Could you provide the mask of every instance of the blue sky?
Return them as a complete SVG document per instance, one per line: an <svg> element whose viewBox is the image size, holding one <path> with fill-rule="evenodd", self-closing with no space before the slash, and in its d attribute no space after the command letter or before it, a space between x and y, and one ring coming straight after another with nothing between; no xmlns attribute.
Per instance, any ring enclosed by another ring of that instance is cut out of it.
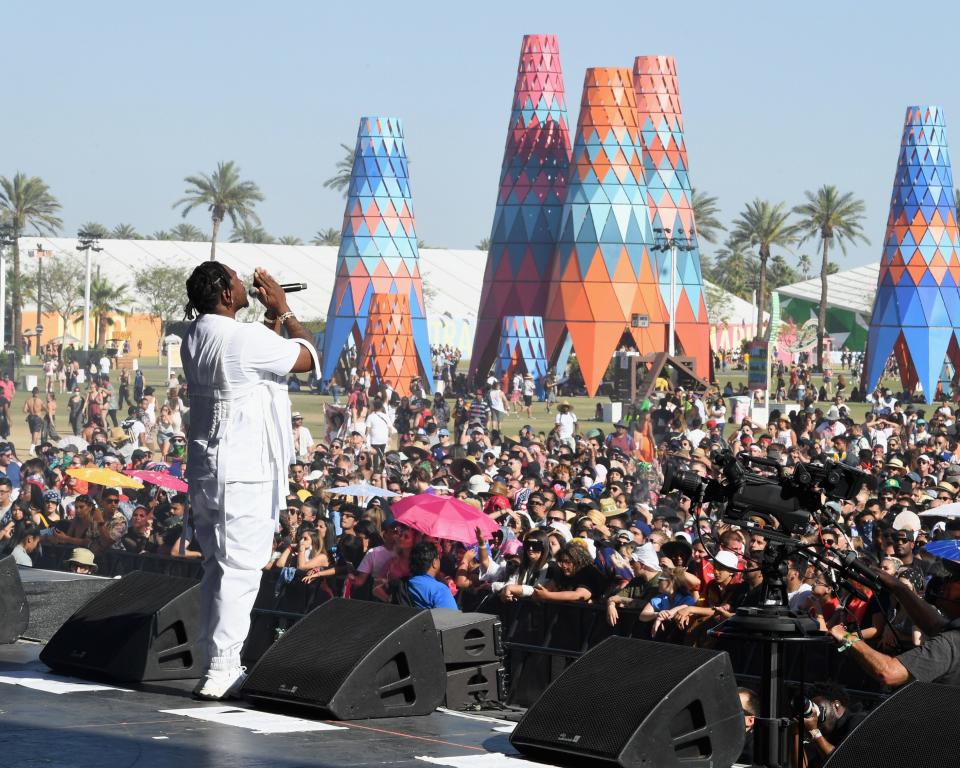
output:
<svg viewBox="0 0 960 768"><path fill-rule="evenodd" d="M130 222L145 234L180 221L170 205L184 192L183 177L232 158L267 196L259 211L268 232L309 238L318 228L341 225L343 198L321 186L341 153L339 143L353 144L360 114L395 114L405 120L418 235L433 246L469 247L489 234L521 37L528 32L558 33L572 132L586 66L630 66L636 54L672 54L677 58L692 183L718 197L727 220L755 196L795 204L805 191L830 182L865 199L870 246L856 246L845 261L849 267L879 259L904 111L908 104L935 103L945 107L949 138L960 147L960 122L954 44L960 14L955 3L749 2L724 3L498 2L473 3L179 2L152 3L94 2L38 2L5 8L6 119L0 122L0 175L22 171L43 177L64 205L65 234L73 234L81 221ZM188 219L208 229L203 212Z"/></svg>

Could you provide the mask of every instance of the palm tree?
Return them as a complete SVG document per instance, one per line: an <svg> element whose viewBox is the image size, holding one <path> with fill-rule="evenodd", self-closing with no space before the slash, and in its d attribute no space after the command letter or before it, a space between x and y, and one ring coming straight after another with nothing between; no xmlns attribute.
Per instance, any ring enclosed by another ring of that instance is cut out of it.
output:
<svg viewBox="0 0 960 768"><path fill-rule="evenodd" d="M736 244L746 247L756 247L759 259L759 272L757 294L757 336L761 334L765 301L767 289L767 267L772 247L787 248L797 240L794 228L788 221L791 212L785 208L783 203L772 204L768 201L757 198L749 204L733 223L732 239Z"/></svg>
<svg viewBox="0 0 960 768"><path fill-rule="evenodd" d="M474 246L478 250L485 251L489 251L491 241L489 237L484 237Z"/></svg>
<svg viewBox="0 0 960 768"><path fill-rule="evenodd" d="M691 188L691 207L693 212L694 224L698 239L714 245L718 240L719 232L725 229L718 217L719 209L717 198L706 193L698 192L697 188Z"/></svg>
<svg viewBox="0 0 960 768"><path fill-rule="evenodd" d="M112 284L108 278L96 276L91 279L90 294L90 312L94 318L95 326L94 335L97 341L97 348L105 347L107 326L115 323L110 315L125 313L129 298L127 286L123 284L117 285Z"/></svg>
<svg viewBox="0 0 960 768"><path fill-rule="evenodd" d="M811 267L811 261L810 256L806 254L803 254L798 257L798 266L802 275L805 280L809 278L809 274Z"/></svg>
<svg viewBox="0 0 960 768"><path fill-rule="evenodd" d="M185 182L189 185L185 192L186 196L175 203L174 208L182 206L182 214L185 218L194 208L202 205L207 207L212 219L211 250L211 260L216 260L216 243L220 227L225 218L229 217L235 229L241 223L245 224L249 222L259 225L261 221L253 209L255 204L264 200L264 196L253 181L241 181L238 168L233 161L219 163L213 175L202 174L185 177Z"/></svg>
<svg viewBox="0 0 960 768"><path fill-rule="evenodd" d="M196 242L205 241L209 239L207 235L194 225L184 222L182 222L173 227L170 231L171 239L183 242Z"/></svg>
<svg viewBox="0 0 960 768"><path fill-rule="evenodd" d="M344 155L337 162L335 166L336 170L335 174L324 181L323 186L330 189L341 192L345 198L348 193L354 159L354 149L346 144L341 143L340 146L344 151Z"/></svg>
<svg viewBox="0 0 960 768"><path fill-rule="evenodd" d="M744 249L742 245L734 242L728 238L724 245L717 250L713 266L705 274L714 283L725 290L746 300L750 300L753 287L752 280L758 269L758 265L752 254Z"/></svg>
<svg viewBox="0 0 960 768"><path fill-rule="evenodd" d="M157 241L169 241L175 239L169 231L165 230L159 230L152 233L149 239Z"/></svg>
<svg viewBox="0 0 960 768"><path fill-rule="evenodd" d="M810 238L819 236L822 250L821 272L821 293L818 315L817 338L817 368L823 371L823 357L828 290L829 251L834 239L845 256L847 243L858 241L870 244L862 229L865 213L865 203L850 192L840 194L834 185L824 185L814 193L805 191L806 202L795 207L793 211L800 219L795 228L801 233L800 244Z"/></svg>
<svg viewBox="0 0 960 768"><path fill-rule="evenodd" d="M130 240L136 240L143 239L134 226L130 224L122 223L115 226L109 233L109 237L113 239Z"/></svg>
<svg viewBox="0 0 960 768"><path fill-rule="evenodd" d="M296 236L290 235L286 235L280 237L277 241L278 244L292 246L296 246L303 245L302 239Z"/></svg>
<svg viewBox="0 0 960 768"><path fill-rule="evenodd" d="M315 245L339 246L341 241L341 230L332 227L319 230L310 242Z"/></svg>
<svg viewBox="0 0 960 768"><path fill-rule="evenodd" d="M97 222L86 222L79 227L78 231L91 238L96 239L106 239L110 237L110 233L107 227Z"/></svg>
<svg viewBox="0 0 960 768"><path fill-rule="evenodd" d="M59 201L53 196L45 182L40 177L29 177L18 171L13 178L0 177L0 208L12 230L13 250L12 290L13 334L14 344L19 345L22 335L22 309L21 270L19 239L29 226L38 234L43 235L57 234L63 222L57 215L61 208Z"/></svg>
<svg viewBox="0 0 960 768"><path fill-rule="evenodd" d="M263 244L274 243L275 239L270 235L260 226L256 226L249 222L243 221L234 227L230 237L230 243L246 243Z"/></svg>

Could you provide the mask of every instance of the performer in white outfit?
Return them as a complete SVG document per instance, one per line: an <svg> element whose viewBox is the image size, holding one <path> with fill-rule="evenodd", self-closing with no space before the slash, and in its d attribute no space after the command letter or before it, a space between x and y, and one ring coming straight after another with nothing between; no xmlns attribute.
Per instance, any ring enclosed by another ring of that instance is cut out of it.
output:
<svg viewBox="0 0 960 768"><path fill-rule="evenodd" d="M217 700L233 695L245 677L239 653L249 631L250 615L259 587L262 569L269 560L279 507L285 500L288 467L293 457L290 404L285 379L292 372L319 371L311 337L289 309L284 292L272 277L262 269L255 270L253 283L267 312L263 323L239 323L235 318L237 311L249 305L247 290L233 269L213 260L199 265L187 280L188 317L197 316L188 328L181 353L190 395L191 411L187 473L196 536L203 554L203 578L201 583L203 636L209 655L209 669L193 694L199 698ZM290 338L279 336L282 327Z"/></svg>

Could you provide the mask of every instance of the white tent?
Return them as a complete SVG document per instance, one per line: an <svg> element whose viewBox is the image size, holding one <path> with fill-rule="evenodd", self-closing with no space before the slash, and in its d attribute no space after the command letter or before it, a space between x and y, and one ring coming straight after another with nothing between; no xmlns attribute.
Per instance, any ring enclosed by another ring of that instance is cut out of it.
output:
<svg viewBox="0 0 960 768"><path fill-rule="evenodd" d="M424 281L430 337L433 344L452 344L469 354L473 339L487 253L477 250L456 250L428 248L420 251L420 270ZM240 244L224 242L217 244L217 257L244 277L251 276L255 267L264 267L280 282L306 282L309 288L305 291L289 295L290 306L303 320L325 319L334 283L338 248L334 246L292 246L272 244ZM150 264L179 264L191 266L209 258L210 244L206 242L104 239L98 242L103 250L93 256L95 266L114 281L132 284L134 270ZM41 247L56 254L83 261L84 255L76 250L78 240L74 238L45 238L23 237L20 242L22 252Z"/></svg>

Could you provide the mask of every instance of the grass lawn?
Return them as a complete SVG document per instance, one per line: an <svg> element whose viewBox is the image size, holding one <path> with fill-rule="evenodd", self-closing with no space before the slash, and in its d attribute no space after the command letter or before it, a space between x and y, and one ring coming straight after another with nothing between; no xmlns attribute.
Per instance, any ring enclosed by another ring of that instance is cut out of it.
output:
<svg viewBox="0 0 960 768"><path fill-rule="evenodd" d="M27 374L37 375L40 388L44 383L40 366L22 366L17 382L18 390L10 409L11 439L19 450L21 459L26 457L30 438L22 411L27 394L23 388L23 377ZM291 394L293 409L303 412L306 424L316 439L321 439L324 431L323 426L324 403L331 402L333 398L300 392ZM535 402L533 406L533 418L529 419L524 415L508 415L503 423L503 432L508 435L516 435L520 427L528 423L538 432L547 432L552 428L556 410L548 414L544 403ZM612 430L612 423L594 421L597 398L574 397L569 399L580 421L581 431L599 427L606 433ZM153 363L148 359L141 359L141 366L147 383L162 391L166 377L166 366ZM58 396L58 410L57 425L63 435L70 434L66 402L68 398L67 393ZM721 386L730 380L736 388L747 379L745 372L729 371L717 377ZM867 410L865 404L847 404L851 414L859 421ZM111 377L115 387L118 377L115 372ZM824 410L829 407L829 403L820 403ZM771 403L771 408L784 407Z"/></svg>

